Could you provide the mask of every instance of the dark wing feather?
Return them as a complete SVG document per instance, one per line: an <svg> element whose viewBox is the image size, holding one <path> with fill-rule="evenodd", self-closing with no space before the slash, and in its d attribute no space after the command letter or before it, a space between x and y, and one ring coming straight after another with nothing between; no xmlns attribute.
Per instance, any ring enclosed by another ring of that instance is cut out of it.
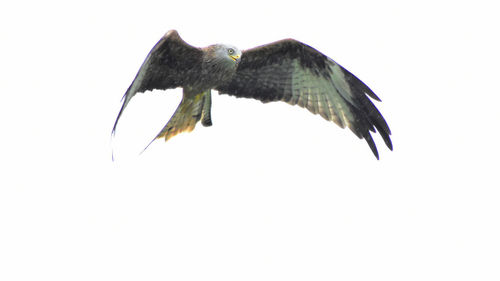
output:
<svg viewBox="0 0 500 281"><path fill-rule="evenodd" d="M385 120L367 95L376 100L380 101L373 91L360 80L335 62L311 47L292 39L286 39L277 42L244 51L235 76L231 81L217 88L220 93L261 100L262 102L281 101L307 108L312 113L319 114L327 120L334 122L343 128L348 127L360 138L364 138L378 160L378 152L370 132L378 131L388 147L392 150L392 144L390 138L390 130Z"/></svg>
<svg viewBox="0 0 500 281"><path fill-rule="evenodd" d="M114 125L112 132L114 133L119 119L125 108L133 96L137 93L155 89L167 89L185 86L194 83L199 75L198 71L200 70L203 56L203 51L199 48L193 47L182 40L177 31L171 30L152 48L138 72L134 80L126 92L123 98L123 103Z"/></svg>

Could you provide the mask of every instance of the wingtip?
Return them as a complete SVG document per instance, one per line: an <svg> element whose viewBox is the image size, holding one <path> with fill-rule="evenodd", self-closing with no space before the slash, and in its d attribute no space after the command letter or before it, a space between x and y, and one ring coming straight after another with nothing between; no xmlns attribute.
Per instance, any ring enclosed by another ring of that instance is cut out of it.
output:
<svg viewBox="0 0 500 281"><path fill-rule="evenodd" d="M376 148L374 149L376 150L372 150L373 153L376 159L376 160L380 160L379 155L379 154Z"/></svg>
<svg viewBox="0 0 500 281"><path fill-rule="evenodd" d="M384 142L388 148L392 151L393 150L393 146L392 141L390 137L391 132L390 131L388 132L378 129L379 133L384 141Z"/></svg>
<svg viewBox="0 0 500 281"><path fill-rule="evenodd" d="M373 153L377 160L379 160L379 154L374 141L370 134L371 133L367 133L364 137L365 140L368 144Z"/></svg>
<svg viewBox="0 0 500 281"><path fill-rule="evenodd" d="M116 133L116 129L118 121L118 118L115 122L111 132L111 137L114 137Z"/></svg>
<svg viewBox="0 0 500 281"><path fill-rule="evenodd" d="M377 96L374 92L370 90L372 92L365 92L366 94L375 100L379 102L382 102L381 98Z"/></svg>
<svg viewBox="0 0 500 281"><path fill-rule="evenodd" d="M393 151L393 147L392 142L389 138L389 140L390 141L386 142L387 147L392 151Z"/></svg>

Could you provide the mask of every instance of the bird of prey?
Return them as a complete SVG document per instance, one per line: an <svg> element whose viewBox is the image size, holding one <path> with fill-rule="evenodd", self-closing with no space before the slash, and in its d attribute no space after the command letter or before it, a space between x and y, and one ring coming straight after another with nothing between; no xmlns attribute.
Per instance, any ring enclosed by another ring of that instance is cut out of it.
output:
<svg viewBox="0 0 500 281"><path fill-rule="evenodd" d="M132 97L138 93L156 89L169 89L183 87L183 96L181 102L169 121L152 141L162 138L166 141L177 134L186 131L192 131L199 120L203 126L211 126L211 89L217 90L221 94L226 94L238 97L253 98L263 102L282 101L308 109L311 113L320 115L328 121L332 121L342 128L348 127L357 137L365 139L377 159L380 157L370 132L378 131L388 148L392 150L392 145L390 137L391 132L382 115L368 97L380 101L373 91L354 75L328 57L311 47L294 39L286 39L265 45L242 51L233 46L222 44L217 44L202 48L192 47L181 38L176 30L169 30L159 41L149 53L123 98L123 102L112 131L114 135L119 118Z"/></svg>

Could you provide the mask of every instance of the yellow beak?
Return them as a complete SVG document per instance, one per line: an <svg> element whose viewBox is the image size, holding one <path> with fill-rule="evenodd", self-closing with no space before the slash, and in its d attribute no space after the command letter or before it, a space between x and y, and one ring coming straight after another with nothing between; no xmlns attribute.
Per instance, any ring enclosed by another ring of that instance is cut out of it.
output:
<svg viewBox="0 0 500 281"><path fill-rule="evenodd" d="M241 57L238 55L231 55L230 57L235 61Z"/></svg>

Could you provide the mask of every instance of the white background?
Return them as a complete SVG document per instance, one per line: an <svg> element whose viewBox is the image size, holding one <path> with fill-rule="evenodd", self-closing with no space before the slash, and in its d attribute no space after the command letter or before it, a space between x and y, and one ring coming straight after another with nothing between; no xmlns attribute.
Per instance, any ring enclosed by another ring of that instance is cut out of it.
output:
<svg viewBox="0 0 500 281"><path fill-rule="evenodd" d="M500 182L498 178L499 103L498 70L500 48L498 10L491 1L333 1L207 1L190 3L186 1L11 1L0 8L0 169L0 280L216 280L220 281L337 280L500 280ZM109 136L124 93L151 48L168 29L177 29L184 40L197 47L226 42L245 49L289 37L305 42L331 57L367 83L384 101L377 104L393 131L394 152L389 152L378 135L374 135L382 160L376 161L365 142L299 107L213 95L213 126L174 137L168 143L156 142L143 154L137 154L164 125L180 102L180 91L156 92L135 96L122 118L114 142ZM118 159L111 162L111 143Z"/></svg>

